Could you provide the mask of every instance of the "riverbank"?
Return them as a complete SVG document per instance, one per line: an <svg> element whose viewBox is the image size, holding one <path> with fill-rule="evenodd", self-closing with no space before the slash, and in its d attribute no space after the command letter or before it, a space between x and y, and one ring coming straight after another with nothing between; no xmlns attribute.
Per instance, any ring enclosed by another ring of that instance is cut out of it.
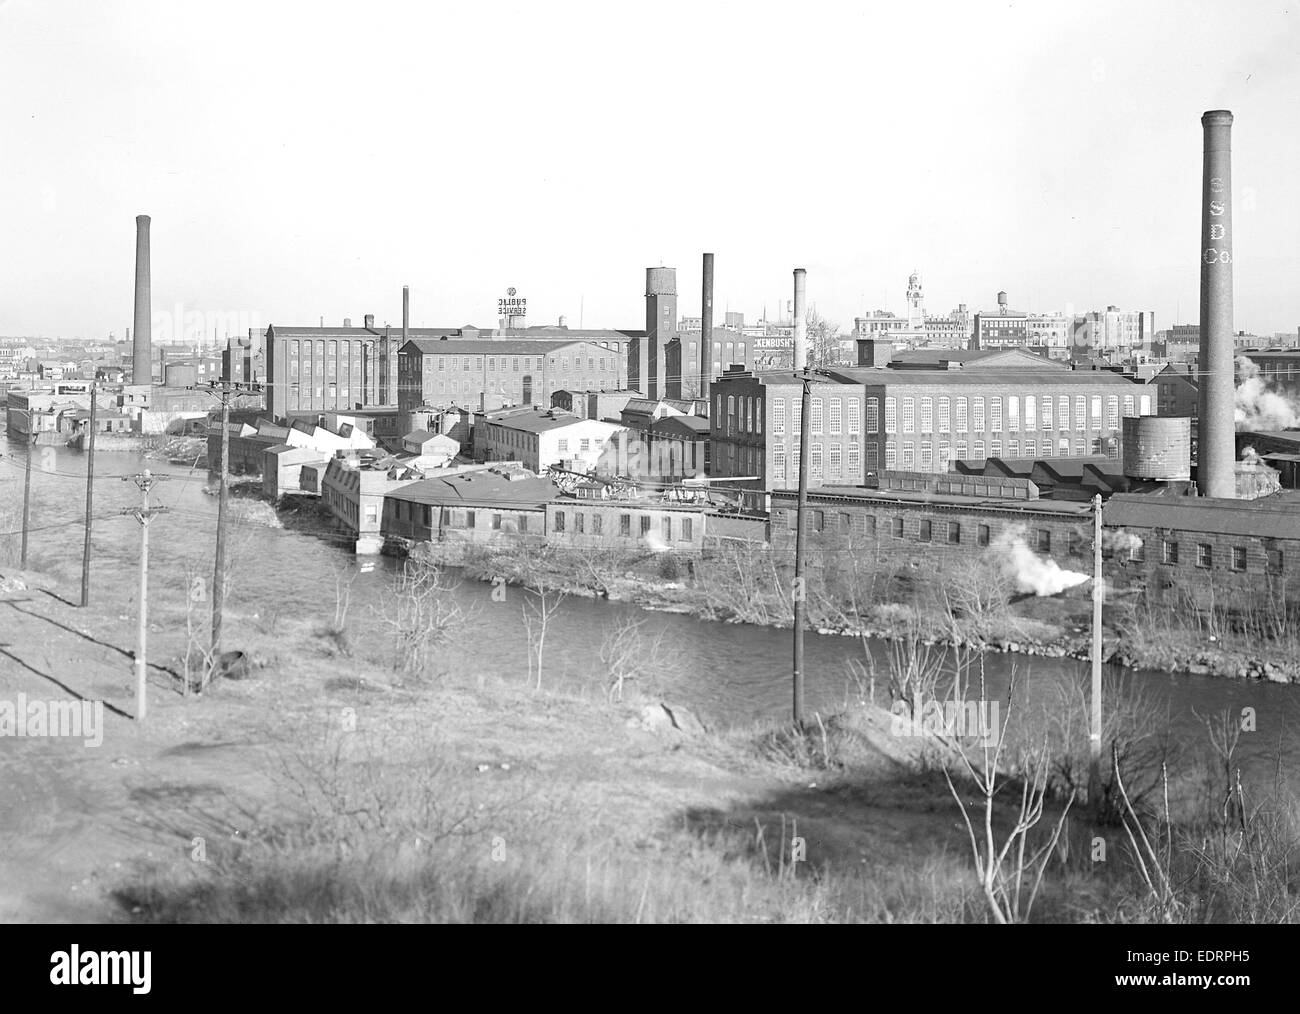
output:
<svg viewBox="0 0 1300 1014"><path fill-rule="evenodd" d="M533 690L522 673L483 671L469 662L445 678L401 680L386 664L387 644L366 643L347 653L309 616L237 617L240 646L259 661L251 679L219 682L201 697L180 695L173 603L159 606L148 689L149 719L137 724L125 624L103 609L71 607L42 574L6 572L10 591L0 595L7 644L0 656L0 698L80 697L104 701L102 745L31 736L4 740L6 777L0 785L0 918L10 922L39 921L564 921L667 922L982 921L983 916L942 783L924 769L922 741L890 736L888 715L876 711L824 718L820 760L803 754L767 724L718 734L670 715L653 698L609 702L597 671L590 685Z"/></svg>
<svg viewBox="0 0 1300 1014"><path fill-rule="evenodd" d="M1084 661L1091 660L1092 582L1086 582L1052 596L1016 595L991 576L987 589L972 590L984 580L979 573L931 576L897 571L871 584L866 595L856 586L843 596L811 579L809 587L810 627L818 633L895 642L919 639L926 644ZM544 588L568 595L597 596L655 611L676 613L713 621L789 628L793 611L779 590L786 578L752 550L696 555L557 550L543 546L493 548L466 544L421 542L410 547L416 558L460 568L475 580ZM1214 631L1196 616L1159 615L1141 605L1141 592L1122 577L1106 589L1109 600L1104 613L1102 657L1108 665L1126 669L1300 684L1300 644Z"/></svg>
<svg viewBox="0 0 1300 1014"><path fill-rule="evenodd" d="M183 574L159 573L150 626L149 719L136 723L128 616L100 604L79 609L44 575L5 571L9 591L0 595L6 643L0 653L0 700L82 699L104 703L102 741L30 736L3 740L6 778L0 781L0 914L7 921L421 922L819 922L864 921L988 922L992 914L973 872L971 845L941 767L946 763L963 796L976 795L954 754L921 729L861 700L812 713L802 734L777 719L719 728L681 708L669 688L610 694L611 661L592 643L577 671L549 668L540 688L522 668L496 666L475 643L482 625L448 626L446 660L411 674L395 671L393 653L402 640L365 617L332 619L327 609L227 612L227 640L255 662L246 679L218 681L203 694L184 696L180 678L190 612ZM1093 825L1075 810L1050 858L1033 921L1144 921L1156 917L1115 825ZM1187 890L1171 903L1186 921L1285 921L1294 885L1272 879L1263 892L1197 854L1175 857L1203 864L1175 875L1177 884L1226 884L1203 898ZM1126 747L1150 743L1162 720L1138 698L1115 697L1109 710L1131 762L1135 794L1152 770ZM1176 830L1202 840L1208 826L1193 756L1170 768ZM1082 704L1072 711L1051 700L1053 783L1086 751ZM1261 870L1294 869L1275 860L1295 839L1252 827L1249 842ZM994 833L1008 833L1020 794L1014 784L994 802ZM1064 805L1058 794L1046 800L1045 835ZM1246 795L1262 805L1266 790L1248 772ZM1031 740L1040 741L1035 711L1020 710ZM1114 850L1111 862L1093 862L1099 836Z"/></svg>

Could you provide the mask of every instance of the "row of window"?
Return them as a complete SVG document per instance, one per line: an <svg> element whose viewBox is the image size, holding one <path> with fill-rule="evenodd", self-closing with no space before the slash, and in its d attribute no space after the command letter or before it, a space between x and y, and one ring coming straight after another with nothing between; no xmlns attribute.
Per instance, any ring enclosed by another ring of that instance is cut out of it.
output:
<svg viewBox="0 0 1300 1014"><path fill-rule="evenodd" d="M811 509L804 515L807 528L815 532L837 531L842 534L858 533L870 537L877 536L877 518L870 513L830 512L820 509ZM944 522L923 518L918 520L914 530L915 540L922 543L941 542L952 545L960 545L963 541L963 523L956 521ZM906 517L897 515L886 519L889 536L899 540L906 538L907 530ZM967 527L966 536L974 528L976 545L988 546L992 530L988 524L976 524ZM1033 533L1036 547L1041 552L1051 552L1051 531L1039 528ZM787 530L795 530L797 526L797 512L792 509L785 511Z"/></svg>
<svg viewBox="0 0 1300 1014"><path fill-rule="evenodd" d="M480 513L489 515L488 524L492 530L502 530L503 514L495 512L453 508L448 510L444 523L444 527L474 529L478 527L478 517ZM419 511L419 523L427 527L432 527L432 506L396 500L394 512L396 519L415 522ZM528 532L528 515L522 512L514 516L517 523L517 530L522 533Z"/></svg>
<svg viewBox="0 0 1300 1014"><path fill-rule="evenodd" d="M691 542L693 538L693 518L679 518L676 527L678 541ZM659 533L664 542L673 542L674 525L672 517L665 515L660 518ZM631 537L633 533L632 514L619 514L618 522L619 527L618 533L620 537ZM573 533L578 534L586 534L587 515L581 511L573 511ZM652 530L652 518L648 515L640 515L638 519L638 533L640 537L648 536ZM590 517L591 535L603 535L603 514L593 512ZM566 511L557 509L554 516L554 531L564 533L567 529Z"/></svg>
<svg viewBox="0 0 1300 1014"><path fill-rule="evenodd" d="M486 356L487 372L497 372L499 359L500 372L527 372L542 368L543 357L523 356L504 357ZM482 371L484 366L484 356L429 356L425 358L436 360L438 372L461 372ZM618 360L594 356L573 356L572 370L583 370L584 359L588 370L617 369ZM566 373L571 368L570 357L562 354L558 359L558 368ZM553 369L557 366L557 357L550 357L549 365ZM406 362L404 357L399 362Z"/></svg>
<svg viewBox="0 0 1300 1014"><path fill-rule="evenodd" d="M857 435L860 431L860 400L854 396L849 398L833 397L825 398L813 396L810 405L810 432L815 435L825 434L835 436L845 433ZM772 431L774 435L783 435L786 431L786 398L774 397L772 404ZM790 398L791 418L791 432L796 436L802 433L802 397Z"/></svg>
<svg viewBox="0 0 1300 1014"><path fill-rule="evenodd" d="M1229 570L1236 572L1246 572L1248 568L1248 555L1246 546L1228 546L1227 562ZM1204 569L1213 569L1215 565L1214 545L1210 543L1195 543L1195 566ZM1178 565L1180 561L1180 542L1163 538L1161 548L1161 562L1166 565ZM1265 563L1265 572L1271 574L1282 574L1284 567L1284 557L1282 549L1266 548ZM1146 558L1145 546L1137 543L1129 550L1129 559L1135 562L1144 562Z"/></svg>
<svg viewBox="0 0 1300 1014"><path fill-rule="evenodd" d="M373 356L375 348L375 341L355 341L344 340L340 342L319 340L314 343L314 350L317 358L325 356L335 357L341 351L343 358L356 357L363 351L369 356ZM290 356L295 358L301 355L311 356L313 349L313 341L290 340L288 344Z"/></svg>
<svg viewBox="0 0 1300 1014"><path fill-rule="evenodd" d="M1040 442L1034 439L1001 441L931 441L886 443L883 467L889 469L947 471L953 460L980 460L989 457L1009 459L1030 458L1035 460L1062 457L1106 454L1113 459L1118 458L1119 446L1115 441L1100 438L1054 441L1048 436ZM822 442L810 444L809 472L812 481L856 478L861 459L858 443L852 442L845 447L838 443L829 445L824 456ZM800 459L799 443L792 443L788 453L784 443L772 445L772 478L777 481L797 478ZM865 467L869 472L881 468L878 442L865 442ZM823 459L829 465L824 475L822 469ZM847 471L841 472L841 461L847 464Z"/></svg>
<svg viewBox="0 0 1300 1014"><path fill-rule="evenodd" d="M1026 395L1002 397L965 397L885 397L883 431L909 433L984 432L986 428L989 432L1064 431L1071 430L1071 397L1063 395L1058 397ZM1107 429L1118 430L1121 408L1125 417L1150 414L1150 394L1138 396L1074 396L1073 401L1073 429L1079 432L1101 428L1104 410ZM878 398L867 398L866 427L870 433L879 432Z"/></svg>

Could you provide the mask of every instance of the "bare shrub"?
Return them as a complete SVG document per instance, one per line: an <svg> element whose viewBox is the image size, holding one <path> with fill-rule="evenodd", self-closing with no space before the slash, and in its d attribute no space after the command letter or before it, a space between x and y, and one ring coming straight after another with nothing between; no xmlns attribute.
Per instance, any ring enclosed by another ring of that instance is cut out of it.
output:
<svg viewBox="0 0 1300 1014"><path fill-rule="evenodd" d="M606 626L599 654L606 680L605 693L611 700L622 701L626 684L635 683L637 688L647 693L653 693L660 684L677 673L678 665L676 657L664 644L664 631L652 637L645 633L646 618L629 615L612 622Z"/></svg>
<svg viewBox="0 0 1300 1014"><path fill-rule="evenodd" d="M982 640L987 634L991 622L1006 618L1014 588L1012 578L986 556L960 558L946 566L942 580L935 591L941 608L955 623L960 623L968 635Z"/></svg>
<svg viewBox="0 0 1300 1014"><path fill-rule="evenodd" d="M1169 708L1150 687L1110 668L1103 675L1101 749L1114 757L1114 764L1103 770L1095 817L1101 824L1118 825L1123 821L1125 801L1119 796L1117 775L1123 780L1130 805L1142 811L1161 785L1163 768L1174 756ZM1052 756L1051 787L1056 794L1082 798L1087 797L1091 752L1091 673L1085 666L1077 666L1072 679L1055 685L1053 695L1040 712L1039 721L1047 729Z"/></svg>
<svg viewBox="0 0 1300 1014"><path fill-rule="evenodd" d="M379 621L392 632L392 665L396 671L410 677L424 677L437 654L444 653L454 641L468 616L459 601L455 585L447 580L441 568L434 564L416 559L409 559L404 562L391 587L381 595L379 603L371 608Z"/></svg>
<svg viewBox="0 0 1300 1014"><path fill-rule="evenodd" d="M751 543L728 543L704 556L696 568L697 584L704 593L707 610L713 617L763 625L789 625L793 619L793 603L790 577L785 568L779 567L773 552Z"/></svg>

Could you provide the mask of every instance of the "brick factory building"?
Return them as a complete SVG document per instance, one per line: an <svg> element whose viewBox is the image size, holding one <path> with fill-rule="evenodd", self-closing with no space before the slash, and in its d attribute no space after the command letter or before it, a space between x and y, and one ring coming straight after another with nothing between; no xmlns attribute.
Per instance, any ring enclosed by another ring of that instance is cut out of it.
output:
<svg viewBox="0 0 1300 1014"><path fill-rule="evenodd" d="M626 370L623 355L618 348L606 348L592 341L525 339L435 339L415 338L399 351L397 368L399 420L409 420L416 409L423 407L446 408L454 405L489 411L511 405L536 405L548 408L555 392L574 389L615 391L626 386Z"/></svg>
<svg viewBox="0 0 1300 1014"><path fill-rule="evenodd" d="M947 472L957 460L1080 457L1099 454L1119 458L1120 418L1155 413L1152 390L1115 372L1075 370L1024 352L961 354L935 360L933 355L893 362L891 347L884 341L859 341L861 367L823 370L825 380L812 384L809 486L858 485L886 470ZM717 477L755 478L744 483L758 489L797 489L802 386L791 377L731 371L719 378L712 389L712 474Z"/></svg>
<svg viewBox="0 0 1300 1014"><path fill-rule="evenodd" d="M900 472L887 472L879 489L825 486L809 493L804 525L816 560L819 551L889 552L901 558L942 559L981 551L1013 531L1041 556L1055 559L1070 569L1086 569L1091 559L1092 513L1089 502L1041 500L1036 486L1028 480ZM797 491L773 490L768 539L774 550L794 552L796 534Z"/></svg>
<svg viewBox="0 0 1300 1014"><path fill-rule="evenodd" d="M401 327L375 327L372 316L367 315L364 326L320 327L269 326L266 332L262 354L268 387L267 410L278 419L320 411L352 410L360 406L394 406L399 404L399 353L403 344ZM407 340L432 341L443 339L471 342L538 344L566 344L585 342L599 349L598 358L625 364L627 345L641 333L607 330L577 330L557 325L515 329L483 329L467 326L456 328L407 328ZM601 386L617 387L626 385L626 365L617 368L601 371ZM576 373L559 386L575 386L582 381ZM531 392L535 401L543 401L539 380ZM606 373L618 373L612 382L605 383ZM533 354L546 355L545 348Z"/></svg>
<svg viewBox="0 0 1300 1014"><path fill-rule="evenodd" d="M1294 493L1281 493L1255 500L1146 496L1118 493L1106 503L1102 516L1107 527L1119 528L1143 540L1127 554L1127 565L1137 568L1144 577L1147 596L1154 601L1186 601L1200 608L1225 607L1240 608L1244 602L1283 610L1294 609L1300 592L1300 496Z"/></svg>

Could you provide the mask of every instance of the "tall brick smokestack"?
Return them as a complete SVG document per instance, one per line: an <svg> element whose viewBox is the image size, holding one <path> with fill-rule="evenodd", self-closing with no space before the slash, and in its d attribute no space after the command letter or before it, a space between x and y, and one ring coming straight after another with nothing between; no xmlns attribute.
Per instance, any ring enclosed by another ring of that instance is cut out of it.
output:
<svg viewBox="0 0 1300 1014"><path fill-rule="evenodd" d="M793 308L794 326L793 340L794 344L794 370L798 372L803 371L807 364L807 343L805 305L806 291L806 270L798 267L794 272L794 304Z"/></svg>
<svg viewBox="0 0 1300 1014"><path fill-rule="evenodd" d="M137 227L135 272L133 357L133 383L147 385L152 383L151 339L150 216L140 215L135 218Z"/></svg>
<svg viewBox="0 0 1300 1014"><path fill-rule="evenodd" d="M700 359L699 398L708 399L711 374L713 316L714 254L705 252L703 256L701 331L700 344Z"/></svg>
<svg viewBox="0 0 1300 1014"><path fill-rule="evenodd" d="M1201 254L1200 259L1200 382L1198 394L1198 486L1202 496L1234 499L1236 493L1235 478L1233 300L1232 249L1231 133L1232 113L1223 109L1205 112L1202 119L1204 135Z"/></svg>

